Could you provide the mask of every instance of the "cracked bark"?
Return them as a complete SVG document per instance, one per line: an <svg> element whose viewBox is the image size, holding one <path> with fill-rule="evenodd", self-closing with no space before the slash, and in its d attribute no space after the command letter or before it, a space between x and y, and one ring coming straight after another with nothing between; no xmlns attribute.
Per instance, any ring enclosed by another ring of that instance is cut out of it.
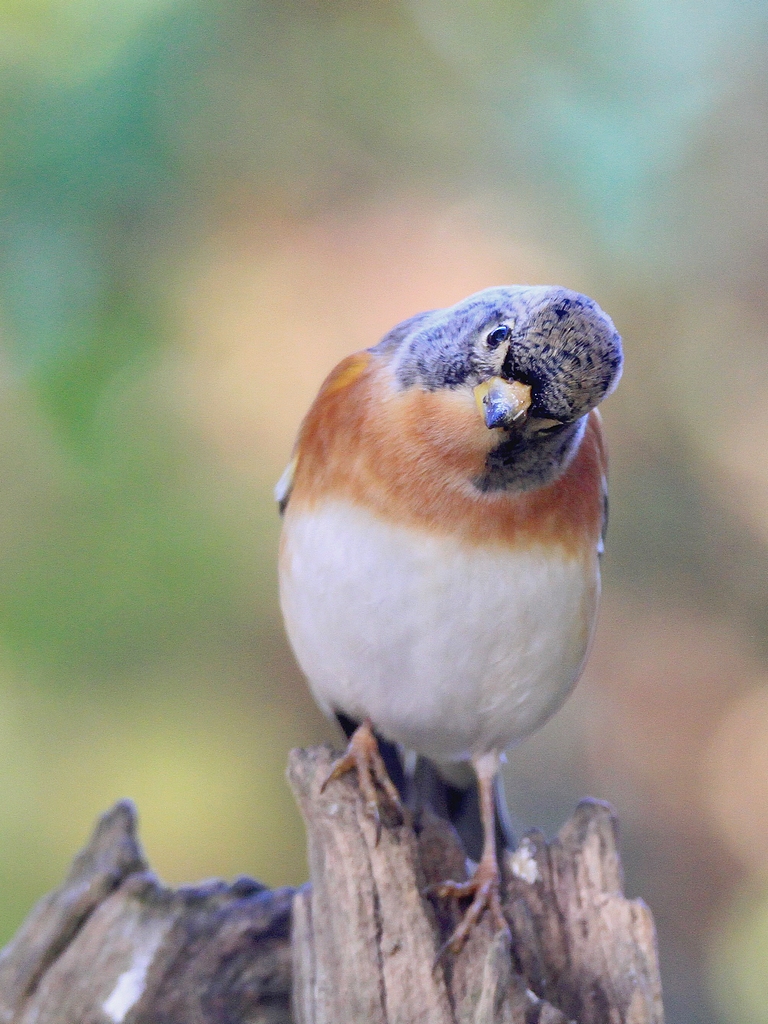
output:
<svg viewBox="0 0 768 1024"><path fill-rule="evenodd" d="M293 751L288 776L307 826L311 885L296 897L293 932L293 993L297 1024L349 1024L365 1020L381 1024L566 1024L664 1024L654 927L646 905L623 896L616 821L609 807L596 801L584 801L549 845L539 832L527 835L516 852L504 855L504 908L512 933L511 947L504 934L494 935L486 914L459 956L443 958L433 970L438 951L456 923L450 913L420 896L428 883L465 877L465 858L454 831L428 812L412 823L388 823L377 845L375 825L366 815L352 778L344 777L319 791L333 761L329 750Z"/></svg>
<svg viewBox="0 0 768 1024"><path fill-rule="evenodd" d="M293 751L288 776L306 823L311 882L298 890L269 890L249 879L167 889L150 872L139 847L133 806L123 801L104 816L61 887L41 901L0 956L0 1024L283 1024L366 1024L497 1024L663 1024L653 921L644 903L624 899L614 817L606 805L584 801L551 844L534 832L504 862L505 912L512 930L512 943L492 934L486 915L460 955L434 964L437 951L455 923L451 913L419 895L430 881L464 877L464 854L451 827L428 813L413 823L385 822L379 844L352 777L337 780L321 795L318 789L331 764L330 750Z"/></svg>

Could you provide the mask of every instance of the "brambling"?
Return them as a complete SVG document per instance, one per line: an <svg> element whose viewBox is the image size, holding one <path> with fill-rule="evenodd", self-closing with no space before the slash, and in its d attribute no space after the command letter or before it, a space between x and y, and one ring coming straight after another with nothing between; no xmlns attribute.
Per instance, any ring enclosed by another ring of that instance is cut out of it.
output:
<svg viewBox="0 0 768 1024"><path fill-rule="evenodd" d="M469 882L438 885L436 895L474 898L449 944L457 951L486 909L498 928L507 928L501 911L493 789L504 750L534 732L561 706L581 673L593 634L600 588L599 564L607 513L606 454L598 405L616 386L622 371L621 340L611 320L591 299L560 287L513 286L488 288L449 308L420 313L395 327L374 347L347 357L328 376L301 426L292 459L275 492L284 517L279 559L281 604L288 636L317 702L326 715L359 725L330 779L356 767L368 811L378 820L378 786L393 804L399 797L381 759L373 733L440 764L471 762L478 783L484 839L481 859Z"/></svg>

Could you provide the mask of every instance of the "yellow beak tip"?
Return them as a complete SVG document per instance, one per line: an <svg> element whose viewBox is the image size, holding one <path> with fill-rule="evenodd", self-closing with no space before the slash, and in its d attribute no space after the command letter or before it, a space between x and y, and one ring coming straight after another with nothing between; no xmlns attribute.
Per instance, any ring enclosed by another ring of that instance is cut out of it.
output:
<svg viewBox="0 0 768 1024"><path fill-rule="evenodd" d="M507 428L518 425L524 420L531 403L531 387L518 381L508 381L496 376L481 383L474 388L475 401L488 429Z"/></svg>

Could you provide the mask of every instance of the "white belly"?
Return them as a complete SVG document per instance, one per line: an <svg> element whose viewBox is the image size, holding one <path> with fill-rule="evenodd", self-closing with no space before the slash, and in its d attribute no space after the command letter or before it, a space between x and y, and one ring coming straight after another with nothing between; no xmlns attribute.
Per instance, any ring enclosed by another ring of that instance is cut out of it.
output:
<svg viewBox="0 0 768 1024"><path fill-rule="evenodd" d="M328 715L340 710L358 721L369 716L380 734L439 761L459 759L506 747L532 733L562 704L580 674L592 635L599 590L598 557L578 558L536 546L519 550L470 548L446 537L434 537L394 527L353 506L335 502L287 519L280 564L281 602L289 638L318 703Z"/></svg>

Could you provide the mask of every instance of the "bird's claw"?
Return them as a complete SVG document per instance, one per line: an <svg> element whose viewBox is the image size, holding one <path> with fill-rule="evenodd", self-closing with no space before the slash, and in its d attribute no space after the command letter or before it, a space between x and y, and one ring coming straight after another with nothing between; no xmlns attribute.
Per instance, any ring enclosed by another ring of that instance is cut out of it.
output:
<svg viewBox="0 0 768 1024"><path fill-rule="evenodd" d="M509 934L509 927L502 910L500 891L500 874L498 865L494 858L492 862L484 858L479 863L472 877L466 882L445 881L431 885L425 890L424 895L456 901L466 898L472 897L472 902L465 912L460 923L440 950L435 961L436 966L448 950L456 955L461 951L472 930L476 926L485 910L490 911L496 931L506 930Z"/></svg>
<svg viewBox="0 0 768 1024"><path fill-rule="evenodd" d="M320 788L322 794L330 782L353 770L357 772L360 789L363 797L365 813L374 823L376 830L376 845L378 845L381 834L381 821L380 808L387 802L402 819L403 810L398 791L390 779L378 748L378 744L370 723L367 719L355 731L350 738L346 752L334 764Z"/></svg>

